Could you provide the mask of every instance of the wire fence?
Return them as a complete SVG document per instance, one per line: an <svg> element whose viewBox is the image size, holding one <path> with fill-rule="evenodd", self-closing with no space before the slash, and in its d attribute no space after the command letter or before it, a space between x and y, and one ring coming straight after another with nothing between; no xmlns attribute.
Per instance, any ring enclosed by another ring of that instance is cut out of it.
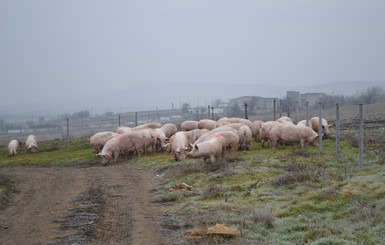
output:
<svg viewBox="0 0 385 245"><path fill-rule="evenodd" d="M0 145L7 145L13 138L24 143L29 134L33 134L37 137L38 141L59 140L67 140L81 138L89 138L95 133L105 131L115 131L118 126L123 126L134 127L141 124L153 121L158 122L162 124L172 122L179 128L182 122L188 120L194 120L198 121L205 118L208 118L217 120L222 117L228 115L222 110L215 109L214 108L191 108L187 111L183 111L178 109L136 112L121 114L112 114L94 117L78 118L63 118L33 125L22 124L18 127L0 131ZM343 139L347 131L355 131L354 135L360 135L359 142L364 142L363 138L367 129L364 124L381 122L380 127L384 127L385 121L385 103L374 104L362 105L362 110L359 105L347 106L339 106L323 109L321 104L320 110L314 109L311 110L307 107L297 107L294 112L287 111L285 112L275 110L270 113L261 114L249 112L249 117L245 109L245 116L251 121L259 120L266 121L275 120L282 116L288 116L296 123L307 118L317 116L321 113L323 118L327 119L329 123L339 123L335 133L336 139ZM361 147L358 142L356 147ZM362 155L360 155L360 161L362 161ZM359 132L361 126L363 131ZM360 118L362 121L362 126L360 123Z"/></svg>

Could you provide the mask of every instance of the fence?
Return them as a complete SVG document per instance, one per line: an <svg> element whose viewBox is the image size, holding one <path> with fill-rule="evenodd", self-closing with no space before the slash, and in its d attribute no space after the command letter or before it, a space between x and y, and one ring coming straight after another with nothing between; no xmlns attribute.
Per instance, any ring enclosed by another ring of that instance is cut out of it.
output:
<svg viewBox="0 0 385 245"><path fill-rule="evenodd" d="M217 119L227 115L221 114L214 114L214 107L209 108L190 108L187 112L183 112L179 109L136 112L114 115L112 114L94 117L84 118L61 118L45 124L29 127L24 124L19 127L4 131L0 131L0 145L7 145L11 139L15 139L24 142L29 134L35 134L39 141L56 140L66 140L69 145L69 139L82 138L88 138L97 132L106 131L114 131L119 126L127 126L131 127L152 121L156 121L162 124L170 122L175 123L178 127L184 120L199 120L204 118ZM322 105L317 109L309 110L308 106L302 107L296 106L295 113L290 113L289 109L286 115L282 114L282 106L277 113L275 105L272 113L264 114L253 113L256 115L250 116L247 115L247 108L245 105L245 117L247 117L252 121L259 120L266 121L275 120L281 116L285 116L289 116L296 124L299 121L308 119L315 116L319 116L328 120L329 123L335 123L336 147L336 156L339 157L339 142L341 138L341 132L347 125L351 128L356 129L359 136L359 143L360 151L359 159L360 165L362 168L364 128L364 122L385 121L385 103L355 106L342 106L338 105L334 108L330 108L322 109ZM320 141L320 151L322 151L322 141Z"/></svg>

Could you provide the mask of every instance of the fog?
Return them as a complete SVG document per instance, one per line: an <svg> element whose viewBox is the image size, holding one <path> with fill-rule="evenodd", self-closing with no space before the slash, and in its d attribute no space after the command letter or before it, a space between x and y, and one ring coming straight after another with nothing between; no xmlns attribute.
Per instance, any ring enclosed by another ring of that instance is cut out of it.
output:
<svg viewBox="0 0 385 245"><path fill-rule="evenodd" d="M243 1L201 0L187 1L78 1L74 0L52 1L2 0L0 4L0 115L8 113L33 113L47 111L54 113L86 109L95 110L137 110L178 105L183 101L199 105L208 104L216 98L226 99L244 95L275 97L285 96L285 89L303 89L338 82L385 82L385 34L383 30L385 21L385 2L381 0L364 1L350 0L333 1L281 0Z"/></svg>

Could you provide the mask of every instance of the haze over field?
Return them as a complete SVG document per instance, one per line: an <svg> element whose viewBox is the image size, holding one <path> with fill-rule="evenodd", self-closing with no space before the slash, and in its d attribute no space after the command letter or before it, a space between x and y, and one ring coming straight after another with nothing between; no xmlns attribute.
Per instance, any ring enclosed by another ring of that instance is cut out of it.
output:
<svg viewBox="0 0 385 245"><path fill-rule="evenodd" d="M170 108L173 103L177 108L181 102L189 102L193 105L205 105L217 98L227 99L245 95L269 97L284 97L287 89L303 92L323 92L350 95L363 90L372 85L384 87L385 77L385 34L383 30L385 2L381 0L366 1L352 0L330 1L283 0L241 1L204 0L184 1L49 1L5 0L0 2L0 85L0 115L43 112L60 113L86 109L101 111L125 111ZM355 83L333 84L329 83L355 81Z"/></svg>

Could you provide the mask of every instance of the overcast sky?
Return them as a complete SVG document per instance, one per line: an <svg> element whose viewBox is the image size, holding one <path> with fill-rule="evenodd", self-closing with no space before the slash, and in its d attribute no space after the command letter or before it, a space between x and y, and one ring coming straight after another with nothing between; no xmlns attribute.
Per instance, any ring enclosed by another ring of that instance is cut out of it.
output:
<svg viewBox="0 0 385 245"><path fill-rule="evenodd" d="M248 1L204 0L127 1L39 0L0 0L0 102L4 105L12 98L17 101L32 100L47 100L63 98L69 94L74 98L101 94L135 86L140 83L150 84L156 83L197 83L236 83L310 85L342 81L385 81L385 0L322 0L317 1L301 0L252 0Z"/></svg>

